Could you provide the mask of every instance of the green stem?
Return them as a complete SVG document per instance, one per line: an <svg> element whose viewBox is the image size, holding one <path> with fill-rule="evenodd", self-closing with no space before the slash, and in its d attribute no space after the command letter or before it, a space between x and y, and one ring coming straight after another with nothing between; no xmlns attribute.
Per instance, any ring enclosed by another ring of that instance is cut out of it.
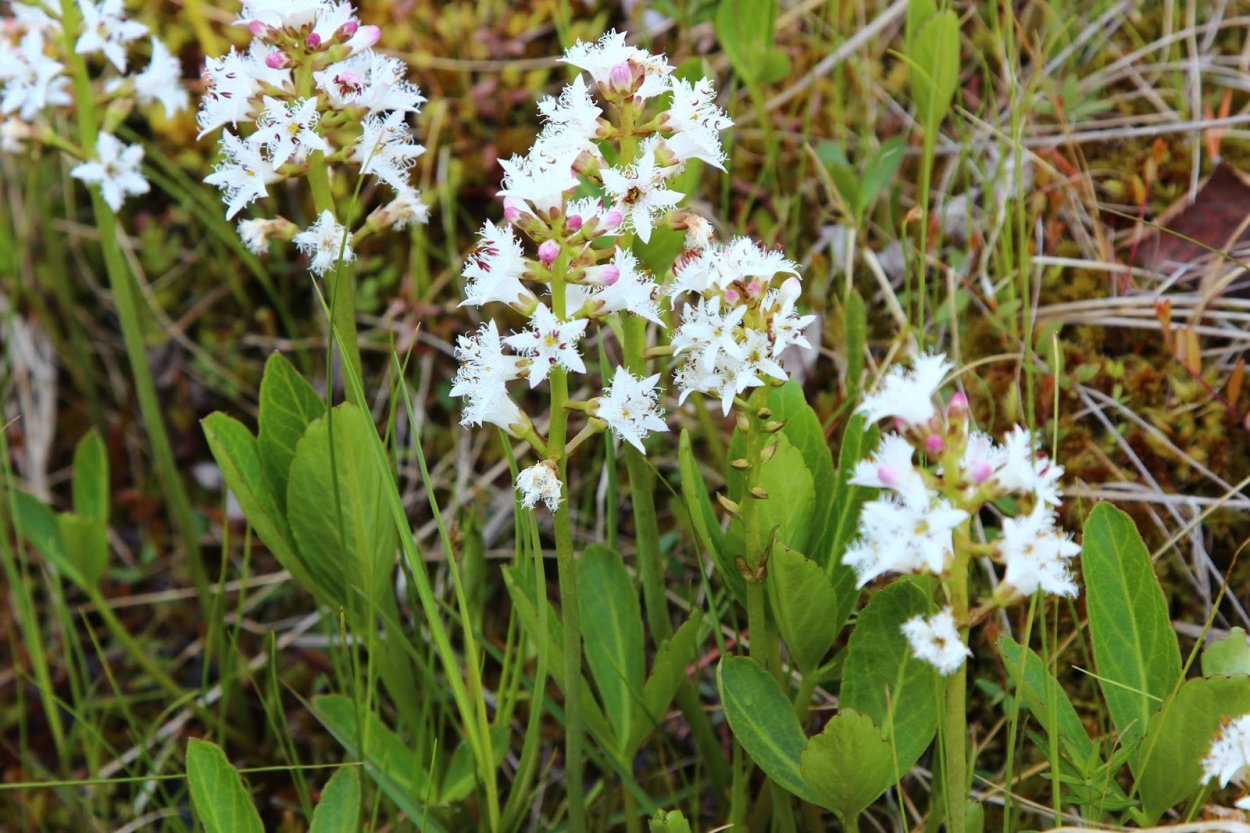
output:
<svg viewBox="0 0 1250 833"><path fill-rule="evenodd" d="M90 195L107 274L116 307L141 413L163 490L190 566L192 577L201 605L207 610L210 599L209 584L200 551L194 512L180 476L163 418L163 410L156 391L144 343L137 284L123 257L118 240L118 231L114 214L104 202L98 189L91 188ZM68 0L61 3L65 51L72 75L80 144L88 158L94 158L98 128L90 77L83 57L75 51L75 33L79 30L80 18L77 6Z"/></svg>
<svg viewBox="0 0 1250 833"><path fill-rule="evenodd" d="M332 324L332 336L336 331L343 361L353 369L357 378L364 379L358 341L356 321L355 284L346 265L339 261L328 277L327 290L330 301L330 316ZM308 169L307 176L318 216L327 210L340 221L335 207L329 169L323 152L315 151L308 155ZM295 79L298 94L306 97L313 94L312 66L297 68Z"/></svg>
<svg viewBox="0 0 1250 833"><path fill-rule="evenodd" d="M547 448L556 461L561 487L561 500L553 518L557 556L558 579L563 627L563 653L565 677L565 778L569 809L569 830L573 833L582 833L586 828L583 775L584 764L583 751L584 730L581 717L581 639L579 602L577 592L576 565L569 505L566 447L569 411L564 407L569 400L567 371L557 366L550 373L551 413ZM569 257L566 251L553 266L551 291L553 315L562 320L565 316L565 277Z"/></svg>
<svg viewBox="0 0 1250 833"><path fill-rule="evenodd" d="M759 485L763 449L767 435L757 412L766 402L768 388L760 387L752 394L747 415L750 422L747 433L747 481L742 497L741 508L744 533L744 560L755 577L746 581L748 627L750 636L750 655L755 659L779 681L783 683L779 646L767 614L766 592L764 585L767 557L764 532L761 527L758 506L760 500L767 499L754 496L751 491Z"/></svg>
<svg viewBox="0 0 1250 833"><path fill-rule="evenodd" d="M965 821L968 780L967 741L967 712L966 693L968 664L964 661L957 671L948 676L945 683L945 774L947 829L951 833L964 833ZM960 628L961 637L966 643L969 631L968 622L969 599L967 575L969 555L961 548L957 548L947 588L954 618Z"/></svg>

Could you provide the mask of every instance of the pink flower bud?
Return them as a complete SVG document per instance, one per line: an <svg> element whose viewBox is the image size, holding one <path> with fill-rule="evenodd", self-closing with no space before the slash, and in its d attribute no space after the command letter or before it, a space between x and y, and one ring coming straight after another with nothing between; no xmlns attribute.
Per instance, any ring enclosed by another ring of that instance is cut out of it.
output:
<svg viewBox="0 0 1250 833"><path fill-rule="evenodd" d="M305 39L305 44L308 49L315 50L320 48L322 43L321 37L315 32L310 32Z"/></svg>
<svg viewBox="0 0 1250 833"><path fill-rule="evenodd" d="M946 447L945 439L940 434L931 434L925 438L925 452L931 456L936 456L942 453Z"/></svg>
<svg viewBox="0 0 1250 833"><path fill-rule="evenodd" d="M620 279L620 269L611 263L601 268L600 276L600 280L604 286L612 286Z"/></svg>
<svg viewBox="0 0 1250 833"><path fill-rule="evenodd" d="M604 215L604 227L610 229L619 226L623 221L623 215L618 209L612 209Z"/></svg>
<svg viewBox="0 0 1250 833"><path fill-rule="evenodd" d="M895 417L894 422L895 430L900 433L906 432L911 426L908 422L900 417Z"/></svg>
<svg viewBox="0 0 1250 833"><path fill-rule="evenodd" d="M801 296L802 289L800 280L796 277L792 276L784 281L779 290L780 300L794 302Z"/></svg>
<svg viewBox="0 0 1250 833"><path fill-rule="evenodd" d="M986 461L980 460L973 463L969 473L974 484L979 485L987 481L993 475L993 467Z"/></svg>
<svg viewBox="0 0 1250 833"><path fill-rule="evenodd" d="M551 239L541 244L538 249L539 261L548 266L556 260L560 253L560 245Z"/></svg>
<svg viewBox="0 0 1250 833"><path fill-rule="evenodd" d="M267 35L269 27L260 20L253 19L248 22L247 27L250 33L256 37L264 37Z"/></svg>
<svg viewBox="0 0 1250 833"><path fill-rule="evenodd" d="M287 57L282 51L273 51L266 56L265 65L271 69L283 69L288 63Z"/></svg>
<svg viewBox="0 0 1250 833"><path fill-rule="evenodd" d="M510 196L504 198L503 204L504 210L504 218L509 222L515 222L522 214L520 203Z"/></svg>
<svg viewBox="0 0 1250 833"><path fill-rule="evenodd" d="M355 34L359 28L359 22L352 20L350 20L339 28L339 32L345 37L349 38Z"/></svg>
<svg viewBox="0 0 1250 833"><path fill-rule="evenodd" d="M627 62L621 62L612 66L609 71L609 80L611 87L615 90L624 92L632 89L634 83L633 74L633 70Z"/></svg>
<svg viewBox="0 0 1250 833"><path fill-rule="evenodd" d="M893 486L898 484L901 478L900 474L894 467L886 465L880 465L877 470L877 475L881 482L887 486Z"/></svg>
<svg viewBox="0 0 1250 833"><path fill-rule="evenodd" d="M955 392L951 397L947 406L947 412L948 416L962 415L967 412L969 403L967 397L961 392Z"/></svg>
<svg viewBox="0 0 1250 833"><path fill-rule="evenodd" d="M746 286L747 293L751 296L755 296L760 294L763 288L762 284L758 280L752 279Z"/></svg>
<svg viewBox="0 0 1250 833"><path fill-rule="evenodd" d="M740 299L740 293L734 288L730 287L725 290L723 294L726 301L732 304L736 304Z"/></svg>
<svg viewBox="0 0 1250 833"><path fill-rule="evenodd" d="M575 215L569 215L566 219L566 225L569 230L576 231L580 229L583 224L582 216L574 214Z"/></svg>
<svg viewBox="0 0 1250 833"><path fill-rule="evenodd" d="M375 25L360 26L354 34L360 39L360 48L370 48L376 44L380 39L381 31L379 27Z"/></svg>

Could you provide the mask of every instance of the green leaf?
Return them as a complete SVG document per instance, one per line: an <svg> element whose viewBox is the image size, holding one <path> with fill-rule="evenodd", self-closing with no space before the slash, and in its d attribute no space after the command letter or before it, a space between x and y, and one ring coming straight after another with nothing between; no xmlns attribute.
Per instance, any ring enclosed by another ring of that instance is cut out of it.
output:
<svg viewBox="0 0 1250 833"><path fill-rule="evenodd" d="M909 8L906 56L909 66L909 80L917 111L917 119L928 137L934 135L949 109L958 84L960 60L959 26L956 14L950 9L928 14L923 20ZM913 7L923 7L926 12L933 6L927 2L913 3Z"/></svg>
<svg viewBox="0 0 1250 833"><path fill-rule="evenodd" d="M905 157L906 147L906 137L897 136L883 142L876 152L869 160L863 173L863 203L860 207L861 213L877 199L894 178Z"/></svg>
<svg viewBox="0 0 1250 833"><path fill-rule="evenodd" d="M832 511L826 545L818 554L818 558L824 558L823 565L831 574L840 569L854 574L849 567L843 566L842 559L846 549L856 536L859 517L864 504L876 495L876 489L850 483L856 463L867 456L877 446L879 434L876 427L868 423L862 415L856 413L849 420L843 433L833 490Z"/></svg>
<svg viewBox="0 0 1250 833"><path fill-rule="evenodd" d="M649 833L691 833L691 828L689 822L681 811L666 811L662 810L649 820Z"/></svg>
<svg viewBox="0 0 1250 833"><path fill-rule="evenodd" d="M1203 675L1208 677L1221 676L1250 676L1250 643L1245 630L1239 627L1233 627L1225 637L1206 646L1202 654L1201 663Z"/></svg>
<svg viewBox="0 0 1250 833"><path fill-rule="evenodd" d="M814 671L834 642L843 621L832 613L844 605L832 580L817 563L783 545L774 548L767 565L766 581L773 613L793 660L805 674Z"/></svg>
<svg viewBox="0 0 1250 833"><path fill-rule="evenodd" d="M434 791L429 778L429 771L437 763L420 760L410 746L395 734L372 711L362 716L366 741L363 751L358 741L356 708L350 699L343 695L323 695L313 699L313 713L350 757L362 760L366 772L388 798L421 829L442 833L445 829L430 813L427 807Z"/></svg>
<svg viewBox="0 0 1250 833"><path fill-rule="evenodd" d="M361 792L358 774L355 767L343 767L336 771L322 791L320 801L315 809L308 833L345 833L359 829L359 821Z"/></svg>
<svg viewBox="0 0 1250 833"><path fill-rule="evenodd" d="M201 423L210 451L221 470L227 487L235 496L247 519L267 548L298 583L323 602L331 602L339 595L316 580L299 558L286 520L284 496L271 491L264 475L256 438L244 425L222 413L209 414Z"/></svg>
<svg viewBox="0 0 1250 833"><path fill-rule="evenodd" d="M86 517L71 513L61 513L56 517L59 535L65 556L76 568L83 582L91 586L98 586L107 567L108 551L107 532L105 522L97 517Z"/></svg>
<svg viewBox="0 0 1250 833"><path fill-rule="evenodd" d="M437 792L439 804L449 804L461 801L473 791L478 782L476 763L471 745L463 739L457 746L442 774L441 783ZM491 726L490 731L492 756L496 767L500 765L508 750L509 731L507 726Z"/></svg>
<svg viewBox="0 0 1250 833"><path fill-rule="evenodd" d="M515 611L526 633L536 642L541 638L540 622L532 577L527 575L528 568L504 567L501 571ZM545 630L551 678L562 691L566 689L567 682L562 646L562 625L553 606L547 601ZM578 668L578 679L581 685L582 720L590 734L600 739L606 748L616 749L605 717L591 693L589 684L581 674Z"/></svg>
<svg viewBox="0 0 1250 833"><path fill-rule="evenodd" d="M207 833L264 833L263 825L239 774L219 747L207 741L192 738L188 743L186 759L188 779L193 807Z"/></svg>
<svg viewBox="0 0 1250 833"><path fill-rule="evenodd" d="M312 423L298 443L290 469L287 498L287 515L304 564L323 586L335 590L337 603L359 611L358 605L349 605L348 587L353 587L370 602L384 607L391 596L390 579L398 543L394 521L386 501L389 473L380 470L371 448L377 434L371 420L350 403L334 408L330 423L323 416Z"/></svg>
<svg viewBox="0 0 1250 833"><path fill-rule="evenodd" d="M913 658L907 641L901 630L902 624L916 615L927 615L931 609L930 596L912 581L902 579L874 594L859 616L849 641L840 694L840 707L863 713L879 726L895 749L899 774L907 772L929 745L936 730L941 693L939 676L931 665Z"/></svg>
<svg viewBox="0 0 1250 833"><path fill-rule="evenodd" d="M1220 728L1221 720L1250 712L1250 677L1217 677L1189 679L1173 696L1169 697L1151 719L1139 756L1138 792L1151 825L1168 809L1189 798L1203 785L1201 762Z"/></svg>
<svg viewBox="0 0 1250 833"><path fill-rule="evenodd" d="M864 301L857 289L852 288L846 299L844 311L844 323L847 367L846 372L846 387L848 402L853 403L858 400L862 385L864 366L864 357L867 352L867 315ZM852 416L844 435L850 432L853 425L856 431L857 444L861 444L866 438L864 434L865 425L862 416ZM844 470L839 459L839 482L841 482L840 472ZM846 448L845 437L842 448ZM840 459L843 453L840 449L839 455Z"/></svg>
<svg viewBox="0 0 1250 833"><path fill-rule="evenodd" d="M1179 682L1181 665L1178 642L1171 625L1163 593L1154 574L1149 554L1131 518L1107 502L1094 507L1085 525L1081 559L1085 582L1090 634L1099 683L1121 742L1127 744L1144 734L1151 715Z"/></svg>
<svg viewBox="0 0 1250 833"><path fill-rule="evenodd" d="M817 803L835 812L847 826L895 782L892 750L871 718L845 708L828 722L823 731L808 742L801 754L801 770L803 778L817 797Z"/></svg>
<svg viewBox="0 0 1250 833"><path fill-rule="evenodd" d="M73 458L72 495L74 513L85 518L92 518L107 523L109 512L109 468L106 448L97 431L93 427L77 444Z"/></svg>
<svg viewBox="0 0 1250 833"><path fill-rule="evenodd" d="M1011 677L1025 705L1050 736L1058 732L1072 762L1084 770L1092 763L1096 748L1067 695L1057 680L1049 673L1040 657L1029 648L1025 653L1021 680L1021 646L1009 636L1003 635L997 643L1004 667ZM1052 726L1051 719L1052 703L1056 722Z"/></svg>
<svg viewBox="0 0 1250 833"><path fill-rule="evenodd" d="M766 50L761 61L758 82L763 85L773 84L786 78L791 74L792 68L790 59L784 50L774 47Z"/></svg>
<svg viewBox="0 0 1250 833"><path fill-rule="evenodd" d="M796 796L813 803L819 803L817 794L806 784L800 769L800 759L807 742L794 711L793 705L773 677L753 660L747 657L724 657L718 665L718 682L725 714L735 737L752 759L769 778Z"/></svg>
<svg viewBox="0 0 1250 833"><path fill-rule="evenodd" d="M50 507L34 496L21 490L14 490L13 495L14 517L15 527L56 570L76 584L84 584L86 580L75 561L70 558L62 538L61 526L57 516Z"/></svg>
<svg viewBox="0 0 1250 833"><path fill-rule="evenodd" d="M298 443L311 423L326 412L325 403L288 361L278 353L273 353L266 362L260 389L260 409L258 421L258 448L267 482L275 495L286 495L288 476Z"/></svg>
<svg viewBox="0 0 1250 833"><path fill-rule="evenodd" d="M640 748L648 733L657 726L672 702L680 686L687 678L687 668L694 659L702 625L702 611L695 610L673 635L660 646L652 663L651 674L643 688L641 709L634 721L633 734L626 749L628 758Z"/></svg>
<svg viewBox="0 0 1250 833"><path fill-rule="evenodd" d="M721 0L714 19L716 35L736 74L749 85L761 83L769 49L772 46L777 4L776 0Z"/></svg>
<svg viewBox="0 0 1250 833"><path fill-rule="evenodd" d="M695 533L701 545L712 557L726 585L737 600L741 603L745 601L745 581L734 565L732 557L726 551L723 531L720 526L695 458L688 429L682 428L678 444L681 493Z"/></svg>
<svg viewBox="0 0 1250 833"><path fill-rule="evenodd" d="M645 677L645 660L641 611L634 585L619 554L605 547L596 545L586 549L579 561L577 572L579 607L582 621L592 625L583 633L584 649L590 671L604 706L604 710L618 743L618 751L624 752L632 734L636 702L641 695Z"/></svg>
<svg viewBox="0 0 1250 833"><path fill-rule="evenodd" d="M814 493L814 515L809 536L791 547L806 554L813 551L824 537L833 503L833 487L835 476L832 455L820 420L808 403L801 387L797 381L791 380L769 392L768 406L773 413L772 419L784 423L781 434L785 436L799 453L812 478Z"/></svg>

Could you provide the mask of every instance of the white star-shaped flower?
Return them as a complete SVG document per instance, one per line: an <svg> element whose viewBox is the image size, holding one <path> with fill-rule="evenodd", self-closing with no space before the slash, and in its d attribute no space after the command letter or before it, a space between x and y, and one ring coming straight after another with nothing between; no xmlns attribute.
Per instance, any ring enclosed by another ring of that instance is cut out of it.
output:
<svg viewBox="0 0 1250 833"><path fill-rule="evenodd" d="M268 149L270 162L275 169L291 159L300 160L310 151L329 152L329 146L315 129L320 119L316 97L297 99L289 104L266 95L263 99L264 108L257 122L260 128L254 136L262 147Z"/></svg>
<svg viewBox="0 0 1250 833"><path fill-rule="evenodd" d="M1005 438L1001 466L995 474L994 479L998 486L1006 491L1033 495L1040 502L1056 506L1061 502L1060 497L1059 481L1064 472L1064 468L1035 451L1035 439L1032 432L1017 425Z"/></svg>
<svg viewBox="0 0 1250 833"><path fill-rule="evenodd" d="M655 389L660 377L658 373L642 380L623 368L618 368L604 397L599 398L596 414L619 438L633 445L641 452L646 453L641 441L652 431L667 431L668 427L662 418L663 411L658 407L658 394Z"/></svg>
<svg viewBox="0 0 1250 833"><path fill-rule="evenodd" d="M605 34L598 42L588 43L580 40L566 51L562 61L590 73L593 79L603 87L610 88L614 85L612 72L614 68L626 67L635 87L634 94L637 98L647 99L663 93L666 88L667 78L674 70L662 56L656 56L636 47L629 46L625 41L626 34L613 30Z"/></svg>
<svg viewBox="0 0 1250 833"><path fill-rule="evenodd" d="M953 530L970 517L966 511L955 508L944 499L938 499L926 492L919 500L908 494L906 501L890 494L865 504L861 512L858 538L845 553L843 562L856 570L859 588L887 572L941 574L953 552Z"/></svg>
<svg viewBox="0 0 1250 833"><path fill-rule="evenodd" d="M151 57L147 68L133 76L136 97L141 104L148 104L157 100L161 103L167 116L171 116L187 106L189 97L187 91L182 83L180 62L169 51L159 39L152 37L151 42Z"/></svg>
<svg viewBox="0 0 1250 833"><path fill-rule="evenodd" d="M1076 597L1078 590L1069 571L1067 562L1080 553L1081 548L1066 534L1057 528L1053 511L1047 504L1039 501L1028 515L1004 520L1002 526L1002 537L997 543L997 553L1007 567L1004 582L1024 597L1038 591L1066 597Z"/></svg>
<svg viewBox="0 0 1250 833"><path fill-rule="evenodd" d="M870 423L888 417L893 417L910 426L921 425L932 419L937 412L932 400L946 376L953 367L944 354L925 354L916 359L911 370L896 365L889 370L874 392L866 396L856 411L865 415Z"/></svg>
<svg viewBox="0 0 1250 833"><path fill-rule="evenodd" d="M466 282L465 289L466 298L459 305L481 306L490 302L514 303L521 299L533 299L533 293L520 281L530 264L524 256L522 248L511 226L498 226L488 220L482 228L477 246L467 259L462 272Z"/></svg>
<svg viewBox="0 0 1250 833"><path fill-rule="evenodd" d="M733 125L733 121L714 103L715 93L711 79L704 78L693 84L673 76L670 80L672 103L662 122L664 126L674 131L673 135L665 139L665 144L678 160L699 159L724 171L725 155L721 145L720 132Z"/></svg>
<svg viewBox="0 0 1250 833"><path fill-rule="evenodd" d="M361 174L373 174L399 192L409 187L408 172L418 157L424 153L424 147L412 141L405 112L393 111L384 116L370 115L363 122L359 139L353 149L352 159L361 164Z"/></svg>
<svg viewBox="0 0 1250 833"><path fill-rule="evenodd" d="M655 153L660 139L653 135L644 140L639 149L639 159L635 164L627 168L612 167L603 169L602 174L604 189L622 213L628 225L633 228L644 243L649 241L656 220L680 202L684 195L665 187L666 178L673 170L659 166Z"/></svg>
<svg viewBox="0 0 1250 833"><path fill-rule="evenodd" d="M508 395L506 383L519 377L523 370L521 358L503 353L503 343L493 320L484 323L474 335L458 337L455 356L460 363L450 394L468 400L460 423L466 426L490 423L507 430L525 422L525 417Z"/></svg>
<svg viewBox="0 0 1250 833"><path fill-rule="evenodd" d="M1244 785L1250 777L1250 713L1227 721L1221 728L1219 733L1212 743L1202 763L1204 784L1214 780L1222 788L1234 782Z"/></svg>
<svg viewBox="0 0 1250 833"><path fill-rule="evenodd" d="M324 209L314 224L307 229L295 235L293 239L299 250L310 257L309 270L317 275L321 275L340 262L350 262L355 258L346 229L336 221L332 212Z"/></svg>
<svg viewBox="0 0 1250 833"><path fill-rule="evenodd" d="M590 314L603 314L615 312L627 312L663 326L657 301L659 289L648 273L641 268L632 252L624 249L616 249L609 263L587 268L587 279L591 281L591 286L571 285L566 288L568 309L575 311L590 303Z"/></svg>
<svg viewBox="0 0 1250 833"><path fill-rule="evenodd" d="M533 312L529 328L504 339L504 343L520 354L531 358L528 374L530 388L535 387L546 378L553 367L560 367L570 372L585 373L586 368L578 350L578 344L584 333L588 323L587 319L560 321L545 304L539 303Z"/></svg>
<svg viewBox="0 0 1250 833"><path fill-rule="evenodd" d="M104 201L114 212L118 211L127 196L148 193L150 185L138 170L144 155L143 147L138 144L124 145L110 133L100 133L97 138L95 158L74 167L71 171L72 176L88 184L99 185Z"/></svg>
<svg viewBox="0 0 1250 833"><path fill-rule="evenodd" d="M45 107L70 105L73 100L68 91L69 79L63 74L64 65L45 54L45 41L42 31L32 29L25 33L15 48L0 49L0 97L0 114L8 115L16 112L23 121L32 122Z"/></svg>
<svg viewBox="0 0 1250 833"><path fill-rule="evenodd" d="M227 205L226 219L231 219L242 209L258 198L267 196L267 185L278 178L273 166L263 155L255 136L243 139L225 130L221 136L222 159L216 166L213 173L204 178L204 182L219 187L223 192L223 200Z"/></svg>
<svg viewBox="0 0 1250 833"><path fill-rule="evenodd" d="M857 462L850 483L857 485L894 491L906 502L915 505L927 502L925 481L913 462L915 450L908 440L897 434L889 434L882 438L880 446L871 457Z"/></svg>
<svg viewBox="0 0 1250 833"><path fill-rule="evenodd" d="M958 670L972 653L964 643L956 626L951 608L947 607L930 617L916 616L904 623L901 629L911 648L913 656L934 666L942 676L948 676Z"/></svg>
<svg viewBox="0 0 1250 833"><path fill-rule="evenodd" d="M125 18L122 0L101 0L99 4L84 0L77 0L82 19L82 28L74 50L79 54L92 54L101 51L118 71L124 73L126 69L126 44L148 33L146 25Z"/></svg>

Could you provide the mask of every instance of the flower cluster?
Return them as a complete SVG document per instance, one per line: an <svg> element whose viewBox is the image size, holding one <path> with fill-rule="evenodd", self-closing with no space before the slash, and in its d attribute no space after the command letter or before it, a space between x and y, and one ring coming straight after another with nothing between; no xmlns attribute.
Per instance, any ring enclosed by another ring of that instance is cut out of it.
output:
<svg viewBox="0 0 1250 833"><path fill-rule="evenodd" d="M271 240L292 240L309 258L310 271L319 275L355 256L353 246L372 231L428 220L428 210L410 181L410 169L425 149L413 141L409 119L426 99L407 78L403 62L372 50L381 35L377 26L361 25L350 2L334 0L245 0L239 21L254 37L247 50L207 59L204 75L206 87L197 118L201 136L221 128L221 160L205 181L221 189L229 220L253 202L268 196L270 185L290 178L307 178L317 206L317 221L303 232L282 217L249 219L239 222L240 237L251 251L264 254ZM333 210L332 170L335 165L353 166L361 177L370 176L387 187L392 198L367 217L362 227L350 235Z"/></svg>
<svg viewBox="0 0 1250 833"><path fill-rule="evenodd" d="M182 83L180 64L157 37L148 37L148 62L144 69L127 74L131 47L144 44L147 26L127 18L121 0L78 0L64 12L71 16L73 51L82 56L101 56L102 74L92 82L95 101L110 103L105 130L98 135L93 156L70 171L75 178L100 188L103 199L113 211L119 210L127 196L146 193L150 187L138 169L144 153L141 145L124 145L109 132L108 124L118 121L136 104L143 107L159 104L168 118L187 106L188 94ZM0 153L19 153L27 140L39 140L38 118L48 110L73 104L67 67L66 19L51 6L11 3L9 16L0 18ZM64 147L66 142L62 137L57 143Z"/></svg>
<svg viewBox="0 0 1250 833"><path fill-rule="evenodd" d="M517 483L524 506L557 506L561 488L552 459L575 447L550 449L508 393L508 383L522 379L533 389L554 374L586 373L581 344L591 341L592 325L614 315L635 332L635 359L619 365L598 396L586 402L554 402L552 407L587 414L587 424L579 439L605 429L642 452L647 435L667 429L660 403L662 373L637 372L650 360L679 353L684 361L676 376L682 399L695 390L716 394L727 411L738 393L769 380L787 378L776 358L790 344L808 345L799 332L809 321L793 312L799 289L795 264L742 238L726 246L712 244L712 224L680 206L685 197L673 179L693 159L722 169L725 157L719 134L733 123L715 103L715 89L708 78L692 84L675 76L668 60L627 44L624 33L610 32L595 43L577 42L562 60L583 71L558 95L538 103L545 124L528 153L501 162L504 224L484 223L477 246L463 267L465 305L503 304L528 319L525 326L505 336L493 320L458 340L456 355L461 364L451 393L465 398L464 425L493 424L529 441L545 459L523 471ZM641 264L632 247L635 239L647 244L659 228L685 232L686 249L658 275ZM677 299L691 292L700 298L686 305L670 346L657 346L645 357L636 339L665 329Z"/></svg>
<svg viewBox="0 0 1250 833"><path fill-rule="evenodd" d="M1059 526L1055 510L1060 502L1059 482L1064 469L1036 451L1037 439L1027 430L1016 426L1000 443L970 425L967 398L956 392L943 409L934 400L952 365L943 354L924 354L908 369L893 367L857 410L870 421L891 420L895 430L885 435L874 455L857 463L851 483L883 490L881 496L864 504L859 523L859 537L844 554L844 562L856 570L860 587L886 573L928 573L941 576L952 568L956 547L973 548L966 526L984 505L1010 494L1024 511L1002 521L1001 534L985 552L1006 568L994 599L999 604L1038 592L1073 597L1078 591L1067 564L1081 549ZM960 665L948 665L954 653L945 654L945 662L936 661L937 653L928 647L934 632L915 625L907 632L915 654L949 673Z"/></svg>
<svg viewBox="0 0 1250 833"><path fill-rule="evenodd" d="M1225 723L1211 745L1202 762L1202 784L1217 780L1219 787L1225 787L1230 783L1237 782L1243 789L1250 788L1250 714L1246 714ZM1239 809L1250 810L1250 794L1239 799L1235 805Z"/></svg>

